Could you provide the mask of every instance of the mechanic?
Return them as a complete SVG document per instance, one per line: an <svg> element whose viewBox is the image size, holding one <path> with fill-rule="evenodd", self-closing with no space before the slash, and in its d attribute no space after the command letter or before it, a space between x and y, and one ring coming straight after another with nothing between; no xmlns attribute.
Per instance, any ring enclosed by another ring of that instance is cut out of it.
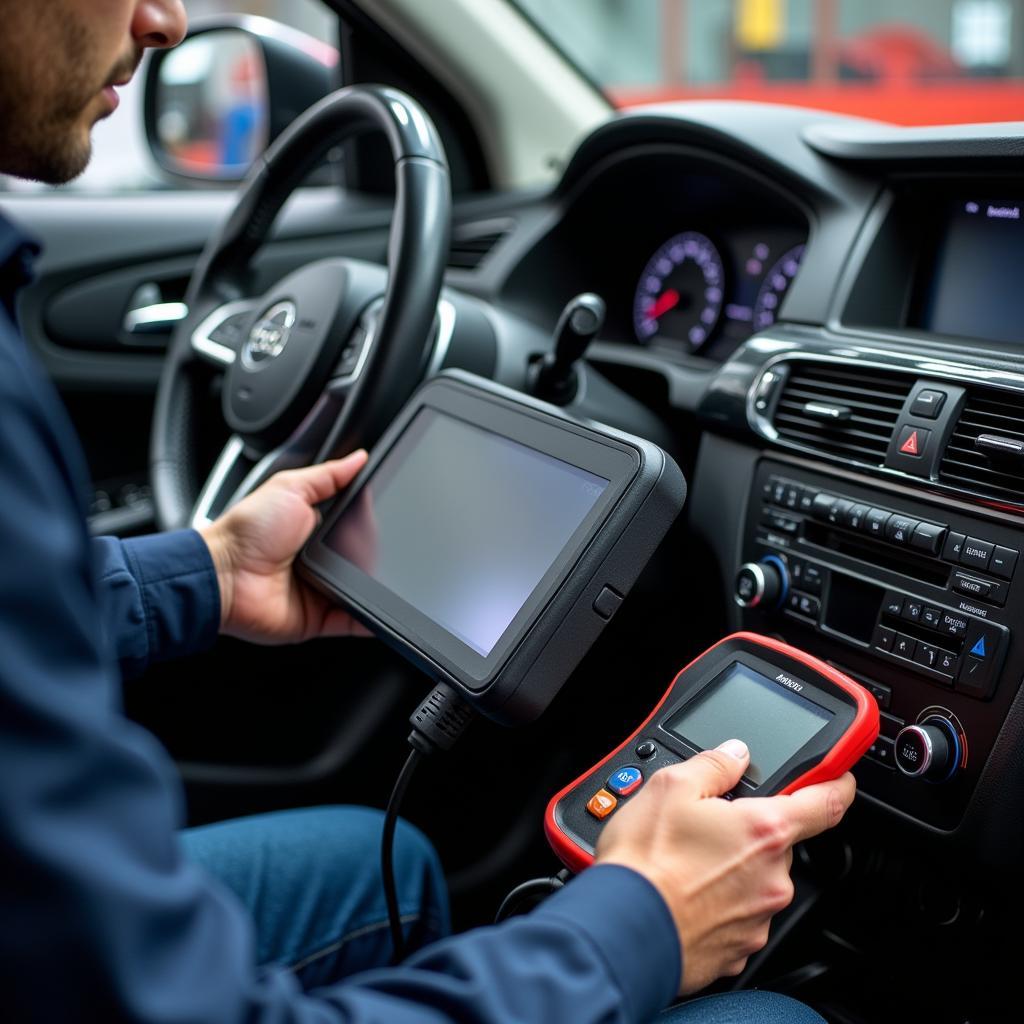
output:
<svg viewBox="0 0 1024 1024"><path fill-rule="evenodd" d="M402 913L415 954L399 967L385 967L390 950L377 858L379 813L355 807L296 810L178 832L182 800L171 762L152 737L120 714L119 679L139 675L153 662L201 650L220 632L260 643L283 643L356 632L354 623L292 576L292 560L316 522L315 506L347 485L366 460L362 452L319 466L278 475L208 528L130 540L90 540L82 511L87 471L67 414L16 328L15 302L37 249L7 221L0 221L0 901L0 1012L7 1021L259 1021L646 1021L677 997L742 969L747 957L765 943L770 917L790 901L792 844L837 824L854 797L852 776L785 797L730 803L712 798L736 785L747 763L746 747L737 740L658 774L602 835L597 864L528 916L450 938L442 876L436 856L421 835L403 824L396 854ZM146 47L173 47L186 31L180 0L0 0L0 171L52 183L69 181L89 162L91 126L114 108L111 86L129 81ZM762 992L692 1001L667 1013L678 1022L820 1020L793 1001Z"/></svg>

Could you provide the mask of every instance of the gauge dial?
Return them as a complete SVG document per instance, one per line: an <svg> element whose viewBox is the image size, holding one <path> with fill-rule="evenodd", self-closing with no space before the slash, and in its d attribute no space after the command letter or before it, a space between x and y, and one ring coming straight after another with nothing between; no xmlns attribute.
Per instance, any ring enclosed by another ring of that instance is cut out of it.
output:
<svg viewBox="0 0 1024 1024"><path fill-rule="evenodd" d="M719 318L723 304L724 270L720 255L710 240L699 232L686 232L674 236L658 249L645 267L639 281L634 300L634 327L638 341L647 342L656 336L685 340L696 351L707 341Z"/></svg>
<svg viewBox="0 0 1024 1024"><path fill-rule="evenodd" d="M752 321L755 331L769 327L776 321L779 307L790 285L797 274L805 246L801 244L790 249L775 263L764 277L755 302Z"/></svg>

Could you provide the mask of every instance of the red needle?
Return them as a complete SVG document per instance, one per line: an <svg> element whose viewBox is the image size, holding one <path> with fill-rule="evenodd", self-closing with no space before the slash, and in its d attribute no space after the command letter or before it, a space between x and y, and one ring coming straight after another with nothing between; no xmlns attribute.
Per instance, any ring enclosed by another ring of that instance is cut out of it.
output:
<svg viewBox="0 0 1024 1024"><path fill-rule="evenodd" d="M665 313L672 309L679 303L680 295L678 291L670 288L665 290L659 297L648 311L648 317L655 320L659 318Z"/></svg>

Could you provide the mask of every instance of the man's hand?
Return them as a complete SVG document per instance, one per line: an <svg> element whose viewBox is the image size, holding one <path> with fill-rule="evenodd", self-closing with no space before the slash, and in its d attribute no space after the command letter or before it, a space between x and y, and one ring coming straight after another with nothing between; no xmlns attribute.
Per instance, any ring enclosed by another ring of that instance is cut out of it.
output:
<svg viewBox="0 0 1024 1024"><path fill-rule="evenodd" d="M278 473L201 532L213 558L221 593L221 632L257 643L276 644L299 642L319 636L366 635L366 631L347 614L300 580L293 572L294 559L320 520L315 505L325 501L347 486L367 462L366 451L357 451L341 459L306 468Z"/></svg>
<svg viewBox="0 0 1024 1024"><path fill-rule="evenodd" d="M621 864L639 872L656 886L672 912L683 950L682 994L695 992L723 975L737 975L744 969L748 957L766 945L771 917L791 902L794 888L789 875L794 844L837 825L854 799L855 781L849 772L837 781L807 787L791 795L726 801L717 798L737 785L750 759L744 743L732 739L717 749L701 753L685 763L656 771L639 795L610 820L597 845L597 862Z"/></svg>

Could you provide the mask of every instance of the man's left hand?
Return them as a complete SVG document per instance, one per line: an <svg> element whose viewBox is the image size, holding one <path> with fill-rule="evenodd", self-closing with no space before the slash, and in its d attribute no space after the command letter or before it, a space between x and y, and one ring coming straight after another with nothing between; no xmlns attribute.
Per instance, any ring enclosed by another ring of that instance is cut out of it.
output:
<svg viewBox="0 0 1024 1024"><path fill-rule="evenodd" d="M367 458L366 451L357 451L341 459L302 469L278 473L201 532L214 560L221 596L221 633L262 644L297 643L320 636L367 635L367 631L345 612L298 578L293 571L295 557L320 521L315 505L327 500L346 487L363 467Z"/></svg>

